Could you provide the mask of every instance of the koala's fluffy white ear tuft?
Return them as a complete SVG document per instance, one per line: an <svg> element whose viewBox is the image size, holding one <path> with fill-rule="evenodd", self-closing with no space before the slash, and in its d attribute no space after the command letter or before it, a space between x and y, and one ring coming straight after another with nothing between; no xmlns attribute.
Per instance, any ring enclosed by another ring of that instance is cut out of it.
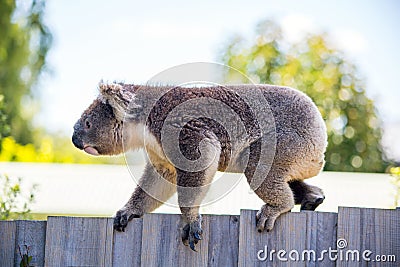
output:
<svg viewBox="0 0 400 267"><path fill-rule="evenodd" d="M99 86L100 98L105 102L111 105L114 110L115 115L118 120L121 120L129 118L136 118L135 110L141 107L134 103L135 96L134 92L130 91L131 90L124 89L123 85L117 83L107 84L100 81Z"/></svg>

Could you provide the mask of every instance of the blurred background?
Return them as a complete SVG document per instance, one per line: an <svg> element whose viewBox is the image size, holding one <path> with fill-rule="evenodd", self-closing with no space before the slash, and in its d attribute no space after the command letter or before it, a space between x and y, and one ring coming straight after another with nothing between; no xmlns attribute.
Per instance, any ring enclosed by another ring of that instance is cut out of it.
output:
<svg viewBox="0 0 400 267"><path fill-rule="evenodd" d="M75 121L97 95L97 85L100 80L142 84L164 69L190 62L215 62L228 65L246 74L253 82L292 86L308 94L316 103L327 124L329 140L322 188L329 187L332 201L325 206L325 210L334 210L339 205L361 205L383 207L397 206L399 194L400 131L400 109L399 48L400 4L397 0L374 1L314 0L296 1L204 1L193 3L173 0L168 2L142 1L46 1L42 0L32 1L0 0L0 190L1 218L24 216L30 212L37 214L95 214L108 215L124 203L133 187L122 156L93 158L74 148L70 140ZM96 209L100 200L111 184L108 179L119 179L120 186L113 189L103 209ZM92 190L91 205L79 208L85 202L80 196L95 184L101 188ZM76 202L68 205L59 200L61 190L67 199L75 192ZM226 73L227 82L244 82L234 73ZM90 165L65 165L65 164L121 164L94 168ZM143 166L143 157L137 156L137 166ZM215 208L209 212L232 212ZM377 189L379 193L375 199L370 197ZM361 175L354 172L371 174Z"/></svg>

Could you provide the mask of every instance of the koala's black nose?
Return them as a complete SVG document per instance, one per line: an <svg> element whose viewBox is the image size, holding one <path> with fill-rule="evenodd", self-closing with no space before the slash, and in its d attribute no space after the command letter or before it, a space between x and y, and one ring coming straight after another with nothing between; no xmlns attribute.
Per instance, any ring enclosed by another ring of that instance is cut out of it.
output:
<svg viewBox="0 0 400 267"><path fill-rule="evenodd" d="M72 141L76 148L77 147L79 149L83 149L83 142L79 139L75 133L74 133L72 137Z"/></svg>

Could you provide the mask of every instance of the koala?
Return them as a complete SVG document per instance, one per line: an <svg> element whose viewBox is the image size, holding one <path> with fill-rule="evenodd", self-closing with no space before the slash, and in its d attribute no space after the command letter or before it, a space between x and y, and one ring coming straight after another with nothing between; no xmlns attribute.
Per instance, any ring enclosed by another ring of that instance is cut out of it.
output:
<svg viewBox="0 0 400 267"><path fill-rule="evenodd" d="M326 126L317 108L310 98L303 93L292 88L268 85L244 85L180 86L138 85L119 83L99 83L99 95L85 111L75 125L72 141L76 147L92 155L115 155L140 148L144 148L148 157L147 163L138 185L128 201L114 216L114 230L123 231L131 219L140 217L156 209L177 192L179 205L182 215L182 242L195 251L195 246L202 238L201 218L199 207L216 172L243 172L252 189L265 203L257 213L256 218L257 223L256 227L259 232L272 230L276 219L282 214L291 210L295 204L301 205L301 210L315 210L325 199L323 191L315 186L309 185L303 181L320 173L324 165L324 155L327 145ZM189 104L175 113L174 110L185 103ZM252 96L256 103L253 108L249 103ZM185 114L189 109L195 111L192 115ZM237 120L233 119L229 113L235 114ZM270 156L262 158L264 151ZM229 128L224 125L234 125Z"/></svg>

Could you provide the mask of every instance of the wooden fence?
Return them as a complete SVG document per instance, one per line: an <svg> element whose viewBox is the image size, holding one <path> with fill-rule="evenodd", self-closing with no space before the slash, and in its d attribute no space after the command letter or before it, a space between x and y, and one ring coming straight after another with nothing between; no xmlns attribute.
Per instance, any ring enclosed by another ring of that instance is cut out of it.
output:
<svg viewBox="0 0 400 267"><path fill-rule="evenodd" d="M255 226L255 211L242 210L240 216L228 215L203 215L203 239L197 246L198 252L193 252L180 241L180 216L171 214L149 214L140 219L133 219L123 233L113 232L112 218L49 217L47 221L0 221L0 267L20 266L21 256L27 253L33 257L29 266L248 266L400 266L400 210L390 210L355 208L340 208L338 213L311 212L289 213L285 214L278 219L272 232L257 233Z"/></svg>

